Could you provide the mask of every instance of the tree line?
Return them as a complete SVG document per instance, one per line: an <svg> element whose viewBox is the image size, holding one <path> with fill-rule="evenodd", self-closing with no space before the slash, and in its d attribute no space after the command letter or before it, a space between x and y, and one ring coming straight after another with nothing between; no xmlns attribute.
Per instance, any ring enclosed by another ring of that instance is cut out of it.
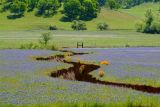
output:
<svg viewBox="0 0 160 107"><path fill-rule="evenodd" d="M60 9L62 6L63 10L60 12L63 13L65 15L65 19L72 20L77 20L75 19L82 20L89 20L93 18L97 17L97 15L100 9L99 4L97 0L2 0L4 1L0 3L1 7L1 12L10 11L11 15L12 16L16 17L17 16L23 16L26 11L28 12L35 11L35 15L38 16L48 17L53 16L57 13L58 9Z"/></svg>
<svg viewBox="0 0 160 107"><path fill-rule="evenodd" d="M35 15L38 16L49 17L53 16L57 13L58 9L62 9L61 13L65 14L64 15L64 17L62 20L66 21L79 20L90 20L97 17L99 11L100 13L100 7L102 6L106 6L110 8L111 9L126 8L130 8L136 5L138 5L145 2L156 2L160 1L160 0L0 0L1 10L1 12L10 11L11 15L7 18L15 18L24 16L24 14L27 10L27 12L35 11Z"/></svg>

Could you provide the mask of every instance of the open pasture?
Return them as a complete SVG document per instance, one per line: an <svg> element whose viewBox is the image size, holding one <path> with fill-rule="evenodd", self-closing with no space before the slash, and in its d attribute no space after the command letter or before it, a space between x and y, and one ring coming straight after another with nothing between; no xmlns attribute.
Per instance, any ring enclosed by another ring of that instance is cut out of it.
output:
<svg viewBox="0 0 160 107"><path fill-rule="evenodd" d="M138 33L134 31L122 31L124 30L120 31L76 31L57 31L51 32L51 35L52 39L50 42L50 44L54 44L55 46L59 48L66 47L71 47L75 48L78 41L79 42L84 42L84 47L95 47L93 48L99 47L103 48L114 47L127 47L125 46L132 47L153 47L160 46L160 38L159 34L146 34ZM28 31L0 31L0 49L16 49L21 47L21 45L26 44L32 43L34 44L38 44L41 34L45 32L50 32L46 30L30 30Z"/></svg>

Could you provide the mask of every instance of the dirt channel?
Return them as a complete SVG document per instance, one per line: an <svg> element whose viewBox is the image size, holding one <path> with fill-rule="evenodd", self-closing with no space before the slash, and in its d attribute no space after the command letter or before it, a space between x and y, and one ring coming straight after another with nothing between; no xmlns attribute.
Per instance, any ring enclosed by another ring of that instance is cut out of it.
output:
<svg viewBox="0 0 160 107"><path fill-rule="evenodd" d="M114 82L104 81L102 81L96 78L89 74L91 72L100 68L100 66L95 64L86 64L78 62L68 61L65 60L65 55L56 55L43 58L45 57L40 57L36 58L36 60L41 61L45 61L54 60L65 63L70 64L74 65L73 66L69 68L65 69L60 69L62 70L55 71L50 74L50 76L56 78L63 77L64 79L80 81L93 83L98 84L108 85L120 87L133 89L138 91L150 93L156 94L160 94L160 87L156 87L144 85L130 84ZM64 50L60 52L69 52L72 54L69 56L81 55L90 54L88 53L77 53L70 51L64 51Z"/></svg>

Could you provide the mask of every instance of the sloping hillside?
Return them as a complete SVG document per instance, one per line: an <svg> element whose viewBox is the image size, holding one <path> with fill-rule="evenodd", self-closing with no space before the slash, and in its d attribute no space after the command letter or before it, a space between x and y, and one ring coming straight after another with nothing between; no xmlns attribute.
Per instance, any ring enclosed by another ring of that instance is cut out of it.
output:
<svg viewBox="0 0 160 107"><path fill-rule="evenodd" d="M109 29L120 29L118 30L125 29L135 29L135 23L139 20L144 17L144 14L146 10L150 8L153 9L154 13L158 13L157 12L159 8L159 4L146 3L132 8L130 9L121 9L117 11L111 10L104 8L101 9L101 13L99 13L98 17L95 19L86 22L88 30L96 30L97 28L97 23L101 22L105 22L109 25ZM71 22L64 22L60 21L63 15L59 12L54 16L52 18L48 18L38 17L34 16L34 12L30 12L32 13L25 13L25 16L19 19L11 20L7 19L6 16L10 13L0 13L0 30L25 30L42 29L46 29L49 27L47 26L53 25L57 26L59 29L66 30L71 30L70 25L71 27Z"/></svg>
<svg viewBox="0 0 160 107"><path fill-rule="evenodd" d="M160 3L145 3L140 5L130 8L132 9L122 9L121 11L130 15L132 15L139 18L144 18L144 16L145 12L149 9L151 9L154 14L157 14L159 12L160 8Z"/></svg>

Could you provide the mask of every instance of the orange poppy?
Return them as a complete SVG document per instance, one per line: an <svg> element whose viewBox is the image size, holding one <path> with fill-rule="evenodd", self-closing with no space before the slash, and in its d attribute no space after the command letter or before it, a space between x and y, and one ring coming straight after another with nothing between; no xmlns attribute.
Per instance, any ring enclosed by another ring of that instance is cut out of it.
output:
<svg viewBox="0 0 160 107"><path fill-rule="evenodd" d="M103 65L109 65L111 63L108 61L101 61L100 64Z"/></svg>

